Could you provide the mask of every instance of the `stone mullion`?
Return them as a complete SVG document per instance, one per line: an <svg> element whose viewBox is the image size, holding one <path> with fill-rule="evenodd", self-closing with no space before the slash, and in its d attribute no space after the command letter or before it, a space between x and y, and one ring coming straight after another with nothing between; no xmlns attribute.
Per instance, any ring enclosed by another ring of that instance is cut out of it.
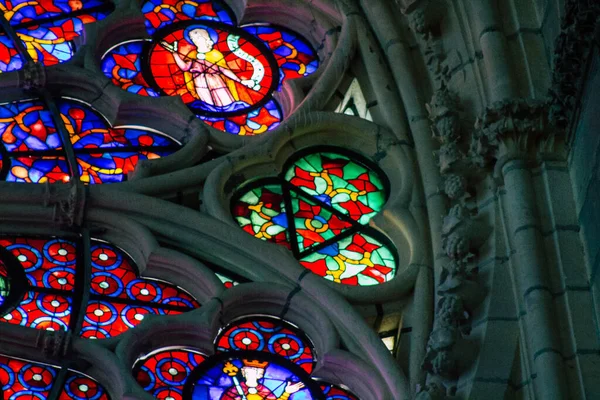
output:
<svg viewBox="0 0 600 400"><path fill-rule="evenodd" d="M566 387L558 325L556 319L554 308L553 293L547 270L547 265L537 212L536 201L531 173L524 160L515 159L505 163L502 170L506 193L503 199L505 220L510 244L513 254L511 258L519 308L520 322L525 338L524 346L530 367L529 375L535 376L533 383L536 393L540 399L561 399L567 397Z"/></svg>
<svg viewBox="0 0 600 400"><path fill-rule="evenodd" d="M47 400L59 400L64 387L68 372L68 368L64 367L63 368L61 364L61 367L57 374L51 389L48 395Z"/></svg>
<svg viewBox="0 0 600 400"><path fill-rule="evenodd" d="M50 112L51 118L60 136L63 143L63 148L67 162L68 162L70 171L71 179L74 185L81 185L77 158L74 152L71 141L71 136L68 131L61 116L61 114L56 103L50 94L46 89L41 89L41 97Z"/></svg>
<svg viewBox="0 0 600 400"><path fill-rule="evenodd" d="M80 284L78 295L74 301L78 306L78 312L74 315L78 318L72 325L74 335L78 336L81 330L90 296L91 280L92 267L91 264L91 243L90 232L88 228L84 227L81 231L80 252L77 256L81 258L78 261L78 272L80 275L79 285Z"/></svg>

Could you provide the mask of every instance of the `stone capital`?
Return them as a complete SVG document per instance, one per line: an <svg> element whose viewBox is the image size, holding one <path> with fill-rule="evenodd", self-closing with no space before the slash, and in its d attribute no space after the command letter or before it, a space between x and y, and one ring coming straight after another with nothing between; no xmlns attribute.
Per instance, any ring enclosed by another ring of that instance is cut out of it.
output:
<svg viewBox="0 0 600 400"><path fill-rule="evenodd" d="M471 139L469 155L474 164L483 167L499 162L503 162L517 158L535 158L535 154L542 149L547 150L549 143L554 143L557 132L548 122L548 105L541 101L526 99L517 99L513 100L497 102L486 108L478 118L475 124L475 130Z"/></svg>

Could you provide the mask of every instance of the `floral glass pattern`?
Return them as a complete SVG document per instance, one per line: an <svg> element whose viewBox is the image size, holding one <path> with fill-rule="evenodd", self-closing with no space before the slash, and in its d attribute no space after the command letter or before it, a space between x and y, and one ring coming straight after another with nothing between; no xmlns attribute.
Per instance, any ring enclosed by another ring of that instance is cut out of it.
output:
<svg viewBox="0 0 600 400"><path fill-rule="evenodd" d="M152 394L155 398L164 399L183 400L183 388L192 370L202 363L206 357L196 350L184 348L166 348L151 353L139 359L133 369L133 375L144 390Z"/></svg>
<svg viewBox="0 0 600 400"><path fill-rule="evenodd" d="M45 330L69 330L78 331L82 337L101 339L115 336L138 325L147 314L161 315L178 314L200 307L197 301L185 291L169 283L152 279L139 277L132 261L121 249L102 241L92 240L89 257L91 268L90 275L91 287L82 287L82 275L86 265L83 261L81 238L72 240L52 238L0 237L1 257L3 263L15 266L9 271L12 285L10 296L16 296L12 301L2 305L0 321ZM87 304L82 304L78 299L83 296L88 299Z"/></svg>
<svg viewBox="0 0 600 400"><path fill-rule="evenodd" d="M315 352L311 341L303 331L291 323L272 316L263 315L242 317L221 328L215 339L215 354L209 356L199 349L180 347L167 347L155 350L139 358L132 367L132 374L144 389L158 399L180 400L187 399L220 400L275 400L279 399L292 400L359 400L349 390L311 376L315 363Z"/></svg>
<svg viewBox="0 0 600 400"><path fill-rule="evenodd" d="M0 4L0 11L7 23L5 27L8 31L0 31L0 72L7 72L21 69L26 61L30 61L49 66L67 61L73 57L75 50L73 40L83 33L84 25L103 19L114 9L113 4L107 1L99 0L2 0Z"/></svg>
<svg viewBox="0 0 600 400"><path fill-rule="evenodd" d="M289 162L283 173L277 178L262 178L240 187L232 199L232 214L244 231L258 238L284 246L291 250L301 264L316 274L334 282L355 286L367 286L380 284L390 280L395 276L396 259L390 243L383 235L367 226L369 220L383 208L387 197L383 174L374 166L357 155L341 154L334 149L319 151L309 149Z"/></svg>
<svg viewBox="0 0 600 400"><path fill-rule="evenodd" d="M318 59L315 52L307 41L296 33L276 25L256 24L237 27L234 15L225 4L217 0L148 0L142 6L146 28L152 39L135 39L116 44L103 55L100 67L116 86L136 94L155 97L160 95L177 96L200 118L213 127L237 135L257 135L276 128L283 118L281 107L272 96L285 80L306 77L318 69Z"/></svg>
<svg viewBox="0 0 600 400"><path fill-rule="evenodd" d="M11 274L11 280L14 284L11 291L20 293L18 304L10 312L4 313L0 321L39 329L50 330L68 329L71 321L74 285L76 274L77 243L67 239L49 239L0 237L0 246L15 258L9 259L6 254L2 254L4 263L18 263L21 274ZM15 267L13 271L19 270Z"/></svg>
<svg viewBox="0 0 600 400"><path fill-rule="evenodd" d="M86 184L113 183L123 181L141 160L159 158L170 154L179 149L181 145L165 135L141 128L123 127L112 127L105 118L86 104L72 99L61 98L55 101L60 119L54 117L46 103L40 100L23 101L0 105L0 179L13 182L40 183L68 182L75 177ZM69 164L66 146L71 147L75 156L76 165Z"/></svg>
<svg viewBox="0 0 600 400"><path fill-rule="evenodd" d="M249 350L267 352L281 356L294 363L310 374L313 370L316 361L312 344L307 336L296 327L287 322L280 319L269 317L250 317L232 323L221 330L216 340L216 350L220 352Z"/></svg>
<svg viewBox="0 0 600 400"><path fill-rule="evenodd" d="M54 386L63 387L59 398L67 400L81 400L85 399L96 400L109 400L106 390L92 378L70 369L63 378L59 373L60 367L53 366L0 355L0 387L5 399L47 399Z"/></svg>

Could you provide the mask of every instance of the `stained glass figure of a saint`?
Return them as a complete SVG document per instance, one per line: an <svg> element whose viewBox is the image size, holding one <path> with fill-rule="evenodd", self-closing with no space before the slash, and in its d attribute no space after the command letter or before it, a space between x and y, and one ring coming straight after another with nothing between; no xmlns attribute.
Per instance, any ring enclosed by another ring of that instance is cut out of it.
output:
<svg viewBox="0 0 600 400"><path fill-rule="evenodd" d="M204 115L213 115L240 114L254 109L268 101L268 97L277 84L277 71L275 61L269 58L263 44L251 37L248 33L225 25L203 21L202 23L193 22L179 23L172 27L157 40L150 51L149 62L154 81L159 90L168 95L179 95L186 104L193 110Z"/></svg>
<svg viewBox="0 0 600 400"><path fill-rule="evenodd" d="M310 400L319 398L319 391L310 378L301 372L296 373L277 360L271 360L259 355L255 357L251 354L245 354L240 357L235 356L226 358L217 362L213 362L213 366L198 376L200 370L196 370L193 377L186 386L186 390L193 400Z"/></svg>
<svg viewBox="0 0 600 400"><path fill-rule="evenodd" d="M283 111L272 93L281 89L284 81L309 76L317 70L319 63L316 53L307 40L291 30L279 26L262 23L256 23L236 27L235 16L227 5L217 0L188 1L184 0L148 0L142 4L146 30L153 39L139 38L116 44L103 55L101 65L103 72L115 85L138 95L155 97L163 95L180 96L185 104L201 119L215 128L237 135L257 135L276 128L283 119Z"/></svg>

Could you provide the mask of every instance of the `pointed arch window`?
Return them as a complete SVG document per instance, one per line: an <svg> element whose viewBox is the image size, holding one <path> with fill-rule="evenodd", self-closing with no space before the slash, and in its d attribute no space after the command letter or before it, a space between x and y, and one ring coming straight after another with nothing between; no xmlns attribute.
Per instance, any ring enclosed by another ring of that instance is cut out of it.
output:
<svg viewBox="0 0 600 400"><path fill-rule="evenodd" d="M139 277L133 261L123 250L103 241L92 239L89 244L90 253L83 253L87 245L82 238L48 238L0 236L0 259L6 268L6 279L10 286L0 308L0 321L44 330L69 330L78 332L81 337L99 339L116 336L137 325L148 315L172 315L192 310L200 306L192 296L177 286L160 280Z"/></svg>
<svg viewBox="0 0 600 400"><path fill-rule="evenodd" d="M151 39L141 38L116 44L104 54L101 60L101 67L105 75L116 85L128 91L145 96L179 96L192 112L213 127L237 135L257 135L275 128L284 119L281 107L273 97L273 92L280 90L284 80L305 77L315 72L318 67L318 57L308 41L293 31L276 25L258 23L237 27L236 18L227 5L219 1L150 0L143 3L141 8L145 18L146 29Z"/></svg>
<svg viewBox="0 0 600 400"><path fill-rule="evenodd" d="M389 239L366 224L382 209L387 198L387 180L377 166L357 154L347 152L337 148L323 147L307 149L290 159L278 177L257 179L238 188L232 199L232 214L243 230L257 238L288 247L303 266L316 274L334 282L355 286L367 286L380 284L391 280L395 274L397 258Z"/></svg>
<svg viewBox="0 0 600 400"><path fill-rule="evenodd" d="M335 112L358 117L371 121L373 121L370 110L371 107L376 106L377 102L368 103L365 97L359 82L357 78L354 78L351 82L349 87L340 103L336 109Z"/></svg>
<svg viewBox="0 0 600 400"><path fill-rule="evenodd" d="M114 8L112 2L101 0L1 0L0 5L0 72L7 72L21 69L27 61L49 66L67 61L73 57L76 49L73 41L83 33L84 25L105 18Z"/></svg>
<svg viewBox="0 0 600 400"><path fill-rule="evenodd" d="M182 347L168 347L156 350L140 357L134 365L132 371L133 375L142 387L156 398L169 398L175 400L198 398L209 400L224 400L243 398L253 394L260 395L262 399L308 400L359 400L349 390L314 378L312 374L316 360L314 346L306 334L295 325L276 317L266 315L258 316L254 315L238 319L221 328L215 339L215 354L208 355L197 349Z"/></svg>
<svg viewBox="0 0 600 400"><path fill-rule="evenodd" d="M114 127L98 112L86 103L70 98L49 98L14 102L0 105L0 178L10 182L43 183L68 182L76 178L86 184L112 183L126 180L127 174L132 171L140 160L159 158L170 154L179 149L181 145L173 139L161 133L142 127L119 126Z"/></svg>
<svg viewBox="0 0 600 400"><path fill-rule="evenodd" d="M68 400L92 399L97 400L110 400L106 390L94 379L77 371L56 366L0 355L0 389L4 399L48 399L52 390L59 394L58 398ZM60 387L61 389L55 391L55 387Z"/></svg>

